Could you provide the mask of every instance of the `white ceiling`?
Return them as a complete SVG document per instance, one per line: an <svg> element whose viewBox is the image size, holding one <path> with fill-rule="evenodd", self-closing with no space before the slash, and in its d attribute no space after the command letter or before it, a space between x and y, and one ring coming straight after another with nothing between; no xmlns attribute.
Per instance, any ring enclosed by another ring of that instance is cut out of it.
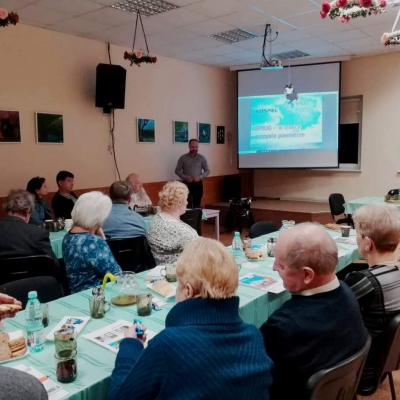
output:
<svg viewBox="0 0 400 400"><path fill-rule="evenodd" d="M321 19L319 12L322 0L167 0L181 8L148 17L142 17L151 54L166 56L201 64L225 67L233 67L247 64L260 63L265 24L270 23L274 29L279 30L279 37L273 43L273 53L280 53L295 49L310 54L309 59L332 57L358 57L400 50L395 46L385 47L379 42L383 32L390 32L399 9L387 5L387 13L366 18L359 17L344 25L337 20ZM131 49L136 15L111 8L119 0L0 0L0 8L4 7L9 11L18 11L21 23L119 45ZM233 44L224 44L207 36L236 28L240 28L262 36ZM140 31L135 48L145 49L143 37Z"/></svg>

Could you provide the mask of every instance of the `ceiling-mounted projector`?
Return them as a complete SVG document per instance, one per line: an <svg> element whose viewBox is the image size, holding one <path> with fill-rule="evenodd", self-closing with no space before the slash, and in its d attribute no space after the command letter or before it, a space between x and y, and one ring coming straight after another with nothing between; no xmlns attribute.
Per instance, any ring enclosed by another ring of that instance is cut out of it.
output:
<svg viewBox="0 0 400 400"><path fill-rule="evenodd" d="M281 70L283 67L282 62L281 60L273 59L264 59L266 60L262 60L260 67L261 70Z"/></svg>

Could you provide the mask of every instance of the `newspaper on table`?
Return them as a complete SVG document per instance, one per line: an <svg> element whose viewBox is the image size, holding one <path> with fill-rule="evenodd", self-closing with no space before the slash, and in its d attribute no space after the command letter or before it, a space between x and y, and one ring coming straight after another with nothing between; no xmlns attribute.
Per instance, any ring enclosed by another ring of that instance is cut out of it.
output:
<svg viewBox="0 0 400 400"><path fill-rule="evenodd" d="M27 366L24 364L19 364L13 368L27 373L35 377L42 383L44 387L47 392L49 400L58 400L66 397L69 393L62 388L59 383L49 379L49 376L42 374L40 371L33 367Z"/></svg>
<svg viewBox="0 0 400 400"><path fill-rule="evenodd" d="M82 337L95 343L115 353L118 353L120 343L124 338L124 331L133 324L124 320L120 320L116 322L105 327L90 333L83 335ZM157 334L154 332L146 329L146 341L143 346L146 347L149 340L153 338Z"/></svg>
<svg viewBox="0 0 400 400"><path fill-rule="evenodd" d="M283 285L283 281L280 279L276 279L266 275L262 275L249 273L239 279L239 283L243 285L248 286L264 291L274 293L280 293L286 290Z"/></svg>

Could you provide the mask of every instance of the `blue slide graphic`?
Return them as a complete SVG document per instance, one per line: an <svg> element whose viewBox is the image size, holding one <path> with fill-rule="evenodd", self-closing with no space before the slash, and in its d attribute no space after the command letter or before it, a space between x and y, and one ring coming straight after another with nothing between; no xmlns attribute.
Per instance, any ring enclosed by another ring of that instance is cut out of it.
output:
<svg viewBox="0 0 400 400"><path fill-rule="evenodd" d="M328 95L337 94L337 92L321 92L317 93L300 93L297 101L289 102L285 95L274 95L251 97L243 97L239 98L239 108L241 103L250 108L250 121L248 119L250 134L249 152L257 152L303 150L321 149L323 146L323 116L324 96Z"/></svg>

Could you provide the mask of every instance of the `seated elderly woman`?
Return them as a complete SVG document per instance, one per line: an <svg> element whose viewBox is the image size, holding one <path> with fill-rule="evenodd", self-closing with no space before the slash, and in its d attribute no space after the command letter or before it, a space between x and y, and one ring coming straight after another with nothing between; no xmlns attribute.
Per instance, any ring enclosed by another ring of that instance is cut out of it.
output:
<svg viewBox="0 0 400 400"><path fill-rule="evenodd" d="M114 258L105 240L104 234L101 228L104 222L111 210L112 204L110 198L100 192L94 191L86 193L79 197L72 211L73 227L65 236L63 240L62 249L68 281L72 293L74 293L100 285L104 275L108 272L115 273L122 272Z"/></svg>
<svg viewBox="0 0 400 400"><path fill-rule="evenodd" d="M261 334L255 326L243 322L239 314L239 298L235 296L238 284L238 269L232 254L220 243L211 239L201 238L187 245L178 259L176 271L178 283L176 294L177 303L169 312L165 321L165 329L150 340L146 349L136 336L135 325L125 331L125 339L121 341L119 350L110 383L109 400L140 399L216 399L220 400L243 399L269 399L268 389L272 381L272 363L265 352Z"/></svg>
<svg viewBox="0 0 400 400"><path fill-rule="evenodd" d="M50 207L47 202L42 197L48 194L47 184L46 186L45 178L41 177L34 177L28 182L26 190L31 193L35 196L35 205L30 218L29 223L34 225L41 226L45 220L52 219L52 215Z"/></svg>
<svg viewBox="0 0 400 400"><path fill-rule="evenodd" d="M187 224L180 220L180 216L185 213L187 204L188 188L182 183L177 181L167 182L159 194L159 204L161 208L161 212L154 217L147 232L147 238L155 260L157 264L170 263L175 262L186 244L198 238L197 232Z"/></svg>
<svg viewBox="0 0 400 400"><path fill-rule="evenodd" d="M374 365L376 368L378 358L382 343L382 334L390 321L394 316L400 313L400 264L396 258L396 250L400 241L400 214L394 205L387 204L372 204L361 207L354 213L353 218L357 235L357 241L359 252L367 262L369 267L367 270L350 273L344 280L353 291L359 302L364 323L372 337L372 344L360 385L365 389L378 383L381 377L375 376Z"/></svg>

